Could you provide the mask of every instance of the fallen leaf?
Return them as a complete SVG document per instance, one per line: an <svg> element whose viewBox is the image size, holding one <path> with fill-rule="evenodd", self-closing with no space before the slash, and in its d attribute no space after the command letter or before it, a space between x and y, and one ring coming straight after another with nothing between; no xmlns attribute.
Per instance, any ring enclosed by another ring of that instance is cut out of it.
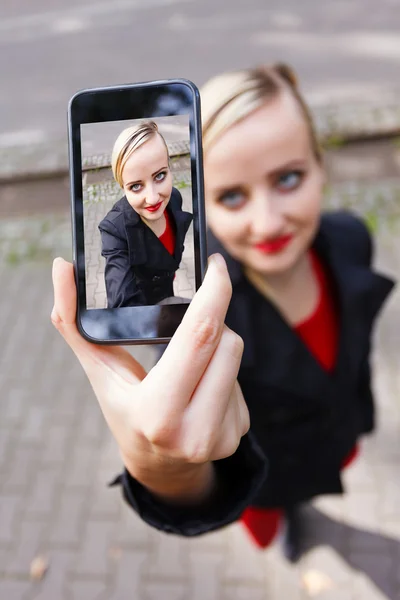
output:
<svg viewBox="0 0 400 600"><path fill-rule="evenodd" d="M39 555L33 559L30 566L30 575L31 579L36 580L42 580L45 575L49 567L49 561L44 555Z"/></svg>
<svg viewBox="0 0 400 600"><path fill-rule="evenodd" d="M321 593L331 589L334 587L334 583L327 575L320 571L316 570L309 570L302 575L302 581L303 587L307 592L311 596L316 596Z"/></svg>

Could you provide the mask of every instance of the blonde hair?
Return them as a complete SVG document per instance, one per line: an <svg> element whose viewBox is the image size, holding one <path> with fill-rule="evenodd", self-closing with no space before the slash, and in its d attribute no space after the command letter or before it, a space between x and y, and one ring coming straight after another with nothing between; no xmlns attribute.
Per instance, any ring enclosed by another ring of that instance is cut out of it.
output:
<svg viewBox="0 0 400 600"><path fill-rule="evenodd" d="M169 155L167 143L161 133L159 132L157 124L153 121L147 121L124 129L120 134L114 144L111 161L112 170L114 178L119 185L123 188L123 170L128 160L135 150L155 135L159 135L165 145L169 163Z"/></svg>
<svg viewBox="0 0 400 600"><path fill-rule="evenodd" d="M322 154L310 112L299 90L297 79L292 69L286 64L277 63L273 65L225 73L212 78L204 85L201 91L203 146L205 152L220 136L226 130L243 119L251 113L264 105L266 101L274 99L279 94L285 91L291 93L298 104L307 126L310 136L313 152L318 162L322 162Z"/></svg>

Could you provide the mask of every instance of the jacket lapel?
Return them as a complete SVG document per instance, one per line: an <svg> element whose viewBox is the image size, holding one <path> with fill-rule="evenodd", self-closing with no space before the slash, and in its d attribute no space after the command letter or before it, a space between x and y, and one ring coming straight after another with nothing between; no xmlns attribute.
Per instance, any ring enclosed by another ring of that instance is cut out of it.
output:
<svg viewBox="0 0 400 600"><path fill-rule="evenodd" d="M143 224L138 214L130 205L125 196L121 200L121 206L123 211L127 244L128 244L129 260L131 265L143 265L147 264L148 260L145 241Z"/></svg>

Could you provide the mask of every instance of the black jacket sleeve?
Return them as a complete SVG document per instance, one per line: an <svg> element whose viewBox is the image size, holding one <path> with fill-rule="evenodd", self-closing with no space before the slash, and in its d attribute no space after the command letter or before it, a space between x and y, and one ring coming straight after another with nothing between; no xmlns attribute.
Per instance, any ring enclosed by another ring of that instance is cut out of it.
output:
<svg viewBox="0 0 400 600"><path fill-rule="evenodd" d="M165 503L156 498L143 486L129 474L126 470L109 485L122 485L124 499L139 515L149 525L164 532L186 536L197 536L220 528L237 520L252 500L265 480L267 468L266 458L251 432L243 437L235 454L228 458L214 462L217 481L217 490L208 502L199 506L183 507Z"/></svg>
<svg viewBox="0 0 400 600"><path fill-rule="evenodd" d="M107 296L107 308L115 308L127 306L133 306L145 304L142 298L142 293L138 288L135 279L133 270L130 265L127 241L123 239L118 235L118 231L112 223L103 221L99 228L101 233L102 247L102 255L106 261L104 276Z"/></svg>

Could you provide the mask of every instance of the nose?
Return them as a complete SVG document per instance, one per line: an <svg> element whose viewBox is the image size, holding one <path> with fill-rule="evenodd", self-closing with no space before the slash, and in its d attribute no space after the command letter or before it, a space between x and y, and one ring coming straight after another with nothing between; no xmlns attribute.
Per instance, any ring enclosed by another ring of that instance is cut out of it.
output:
<svg viewBox="0 0 400 600"><path fill-rule="evenodd" d="M256 239L272 239L282 234L285 224L285 218L279 206L278 202L274 201L271 195L267 189L263 189L258 191L253 203L254 210L252 211L251 224L252 233Z"/></svg>
<svg viewBox="0 0 400 600"><path fill-rule="evenodd" d="M160 197L159 193L154 184L150 185L149 184L147 196L146 200L148 205L153 206L159 203L160 199Z"/></svg>

